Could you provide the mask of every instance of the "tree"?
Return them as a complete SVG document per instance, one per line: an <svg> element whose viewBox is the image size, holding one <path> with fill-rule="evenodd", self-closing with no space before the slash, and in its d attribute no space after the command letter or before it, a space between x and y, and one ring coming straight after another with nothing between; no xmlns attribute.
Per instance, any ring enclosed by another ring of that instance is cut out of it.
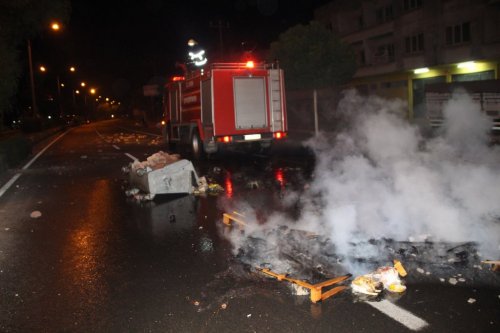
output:
<svg viewBox="0 0 500 333"><path fill-rule="evenodd" d="M70 4L69 0L0 0L0 129L4 126L3 120L5 112L11 107L12 98L17 92L20 77L23 70L27 70L27 65L23 64L20 56L22 52L26 52L26 44L27 40L35 36L47 26L51 19L57 18L60 22L64 22L69 19L70 9Z"/></svg>
<svg viewBox="0 0 500 333"><path fill-rule="evenodd" d="M356 66L354 56L348 45L344 43L331 32L315 20L306 25L300 24L289 29L280 35L278 41L272 43L270 49L270 60L279 60L280 65L286 72L286 84L288 89L304 89L313 90L315 124L316 134L318 130L317 111L317 89L329 87L344 83L350 79L355 72Z"/></svg>

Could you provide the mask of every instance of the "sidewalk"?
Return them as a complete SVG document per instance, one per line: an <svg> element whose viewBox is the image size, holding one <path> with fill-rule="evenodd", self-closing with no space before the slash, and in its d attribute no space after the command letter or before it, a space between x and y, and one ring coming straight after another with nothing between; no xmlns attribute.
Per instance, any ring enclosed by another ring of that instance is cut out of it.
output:
<svg viewBox="0 0 500 333"><path fill-rule="evenodd" d="M32 133L25 133L20 130L11 130L0 133L0 176L10 168L14 168L31 155L33 148L36 144L49 137L66 129L66 126L57 126L52 128Z"/></svg>

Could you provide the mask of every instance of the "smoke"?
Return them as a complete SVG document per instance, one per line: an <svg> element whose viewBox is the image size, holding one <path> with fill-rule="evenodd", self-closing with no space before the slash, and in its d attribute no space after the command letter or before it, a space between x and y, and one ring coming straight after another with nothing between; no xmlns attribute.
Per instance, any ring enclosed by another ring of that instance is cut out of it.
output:
<svg viewBox="0 0 500 333"><path fill-rule="evenodd" d="M488 133L491 127L491 120L481 112L479 106L465 93L457 91L443 109L444 123L438 136L425 139L418 128L404 119L404 106L401 101L361 96L354 91L346 91L336 110L348 119L345 128L333 137L323 135L306 142L316 153L317 162L312 182L305 192L290 194L284 201L301 206L300 216L292 222L289 216L279 213L270 216L264 224L253 223L244 233L233 233L229 236L237 252L252 251L256 261L266 261L285 269L282 258L277 254L290 239L290 231L274 232L281 226L325 236L333 243L337 257L368 257L377 255L376 250L368 244L370 240L389 239L400 241L477 242L484 256L498 257L500 240L500 149L488 145ZM267 247L255 244L255 240L265 240ZM257 221L251 212L248 220ZM307 248L304 253L312 253L315 249Z"/></svg>

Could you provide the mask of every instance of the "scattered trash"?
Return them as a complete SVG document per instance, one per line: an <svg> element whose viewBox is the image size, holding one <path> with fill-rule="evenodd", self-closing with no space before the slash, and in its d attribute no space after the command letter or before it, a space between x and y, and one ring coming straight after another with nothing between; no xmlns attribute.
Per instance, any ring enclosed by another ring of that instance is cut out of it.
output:
<svg viewBox="0 0 500 333"><path fill-rule="evenodd" d="M224 304L221 304L221 309L225 310L227 308L227 304L226 303L222 303Z"/></svg>
<svg viewBox="0 0 500 333"><path fill-rule="evenodd" d="M195 301L192 303L196 306L199 306L200 304L200 302L199 301Z"/></svg>
<svg viewBox="0 0 500 333"><path fill-rule="evenodd" d="M30 217L33 218L39 218L43 215L42 214L40 211L36 210L36 211L31 212Z"/></svg>
<svg viewBox="0 0 500 333"><path fill-rule="evenodd" d="M426 273L425 272L422 268L417 268L417 272L418 272L422 274Z"/></svg>
<svg viewBox="0 0 500 333"><path fill-rule="evenodd" d="M247 314L247 318L250 318L252 315L253 314Z"/></svg>
<svg viewBox="0 0 500 333"><path fill-rule="evenodd" d="M299 296L305 296L310 294L309 290L306 288L302 286L295 284L291 284L292 294Z"/></svg>
<svg viewBox="0 0 500 333"><path fill-rule="evenodd" d="M407 276L407 273L401 262L398 260L394 259L394 267L398 272L401 277L403 277Z"/></svg>
<svg viewBox="0 0 500 333"><path fill-rule="evenodd" d="M208 193L211 194L218 194L224 192L224 188L220 185L216 183L212 183L208 185Z"/></svg>
<svg viewBox="0 0 500 333"><path fill-rule="evenodd" d="M247 188L252 189L258 189L260 187L260 183L257 181L249 181L246 185Z"/></svg>
<svg viewBox="0 0 500 333"><path fill-rule="evenodd" d="M464 278L459 278L458 281L460 282L464 282L467 280Z"/></svg>
<svg viewBox="0 0 500 333"><path fill-rule="evenodd" d="M496 272L500 271L500 260L484 260L486 261L481 261L482 264L486 264L491 265L491 270Z"/></svg>
<svg viewBox="0 0 500 333"><path fill-rule="evenodd" d="M405 277L407 273L400 261L394 260L394 267L386 266L378 268L377 270L371 273L356 277L351 283L351 287L354 293L360 293L375 296L379 294L383 288L391 292L401 293L406 290L406 286L402 284L399 276Z"/></svg>
<svg viewBox="0 0 500 333"><path fill-rule="evenodd" d="M374 296L378 295L382 290L383 285L379 282L375 281L371 276L362 275L357 277L352 281L351 286L352 290L356 293L360 293Z"/></svg>
<svg viewBox="0 0 500 333"><path fill-rule="evenodd" d="M448 282L453 285L456 285L458 282L456 278L449 278Z"/></svg>
<svg viewBox="0 0 500 333"><path fill-rule="evenodd" d="M469 298L468 301L469 304L472 304L476 302L477 301L473 298Z"/></svg>
<svg viewBox="0 0 500 333"><path fill-rule="evenodd" d="M130 189L124 192L128 196L133 196L139 193L141 191L137 188L134 188Z"/></svg>
<svg viewBox="0 0 500 333"><path fill-rule="evenodd" d="M79 157L82 159L86 159L89 157L87 155L83 155Z"/></svg>
<svg viewBox="0 0 500 333"><path fill-rule="evenodd" d="M443 282L447 281L443 278L440 278L438 279L442 282Z"/></svg>

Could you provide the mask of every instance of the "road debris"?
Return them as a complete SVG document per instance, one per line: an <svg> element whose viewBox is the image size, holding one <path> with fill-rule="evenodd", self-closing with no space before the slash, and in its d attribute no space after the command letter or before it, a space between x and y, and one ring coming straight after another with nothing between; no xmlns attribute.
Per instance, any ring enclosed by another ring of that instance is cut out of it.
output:
<svg viewBox="0 0 500 333"><path fill-rule="evenodd" d="M485 260L480 262L483 264L486 264L491 266L491 270L497 272L499 272L500 270L500 260Z"/></svg>
<svg viewBox="0 0 500 333"><path fill-rule="evenodd" d="M42 214L40 211L36 210L32 212L31 211L30 217L33 218L39 218L43 215Z"/></svg>
<svg viewBox="0 0 500 333"><path fill-rule="evenodd" d="M476 302L476 299L472 298L469 298L467 302L470 304L472 304Z"/></svg>
<svg viewBox="0 0 500 333"><path fill-rule="evenodd" d="M371 273L356 277L351 284L352 291L355 293L360 293L375 296L379 294L384 289L393 292L401 293L406 290L406 286L401 281L399 276L405 277L407 273L400 261L394 260L395 267L384 266Z"/></svg>
<svg viewBox="0 0 500 333"><path fill-rule="evenodd" d="M245 222L245 216L237 211L233 211L232 213L224 213L222 222L226 225L228 226L232 226L234 221L234 223L238 224L239 228L242 229L247 225L247 222Z"/></svg>
<svg viewBox="0 0 500 333"><path fill-rule="evenodd" d="M136 160L127 167L122 168L123 171L128 172L131 186L138 189L146 193L143 197L139 192L132 195L140 200L152 200L156 194L189 194L193 193L194 189L199 187L199 179L191 162L184 159L180 159L180 156L176 154L170 154L160 151L148 157L145 161Z"/></svg>

